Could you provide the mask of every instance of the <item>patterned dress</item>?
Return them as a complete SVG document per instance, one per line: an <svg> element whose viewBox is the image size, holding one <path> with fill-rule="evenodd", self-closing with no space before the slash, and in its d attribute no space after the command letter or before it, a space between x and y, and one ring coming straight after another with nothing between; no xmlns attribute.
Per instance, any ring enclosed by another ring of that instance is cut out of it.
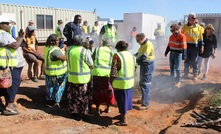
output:
<svg viewBox="0 0 221 134"><path fill-rule="evenodd" d="M70 83L69 82L67 91L68 105L68 110L70 113L81 114L88 114L88 106L90 98L90 92L87 87L89 85L85 84L76 84Z"/></svg>
<svg viewBox="0 0 221 134"><path fill-rule="evenodd" d="M65 73L65 74L57 76L50 76L46 75L46 99L47 101L52 100L56 100L54 101L59 103L61 100L62 96L64 92L67 87L67 73Z"/></svg>

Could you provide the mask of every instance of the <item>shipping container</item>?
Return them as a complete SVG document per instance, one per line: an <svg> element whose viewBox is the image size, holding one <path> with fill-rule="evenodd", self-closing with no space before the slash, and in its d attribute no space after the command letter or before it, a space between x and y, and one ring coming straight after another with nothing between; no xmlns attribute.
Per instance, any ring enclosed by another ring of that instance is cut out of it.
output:
<svg viewBox="0 0 221 134"><path fill-rule="evenodd" d="M1 2L0 7L0 14L5 15L11 20L15 21L16 22L16 26L17 32L20 28L24 29L28 26L28 22L32 19L35 23L34 26L36 29L36 36L38 40L40 43L44 43L49 35L53 33L55 33L55 29L57 25L57 21L60 19L63 20L63 25L71 21L73 21L74 16L78 14L82 15L82 23L84 22L83 21L87 20L90 27L92 27L97 19L97 15L96 12L83 11L77 10L65 9L49 7L26 6L24 5L3 4L2 4Z"/></svg>

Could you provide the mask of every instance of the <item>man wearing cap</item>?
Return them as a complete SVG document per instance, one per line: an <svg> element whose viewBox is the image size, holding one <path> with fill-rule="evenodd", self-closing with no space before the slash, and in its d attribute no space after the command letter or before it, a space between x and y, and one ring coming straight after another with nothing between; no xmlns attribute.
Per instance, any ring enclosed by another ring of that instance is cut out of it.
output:
<svg viewBox="0 0 221 134"><path fill-rule="evenodd" d="M2 113L4 115L15 115L19 113L16 108L16 106L14 103L15 97L16 95L21 82L21 78L20 75L25 64L24 58L22 54L22 50L21 47L19 47L23 39L24 35L24 31L22 30L20 30L18 34L18 38L16 38L16 40L8 33L10 30L9 22L8 18L2 15L0 15L0 70L5 70L7 65L8 67L9 65L10 69L12 78L12 86L6 89L0 89L0 96L4 95L6 102L6 104ZM8 55L8 63L6 60L6 51Z"/></svg>
<svg viewBox="0 0 221 134"><path fill-rule="evenodd" d="M198 79L198 64L197 62L198 54L203 52L204 48L203 37L203 32L204 32L201 26L200 25L195 23L196 18L196 14L194 13L190 13L188 16L188 23L184 25L183 26L181 30L182 33L186 36L187 42L187 55L186 59L184 63L184 74L183 78L188 78L189 70L190 67L194 68L193 69L193 79L196 80Z"/></svg>
<svg viewBox="0 0 221 134"><path fill-rule="evenodd" d="M59 41L59 47L62 48L64 47L64 42L65 36L63 34L63 21L62 20L58 20L58 25L55 29L55 34L58 35Z"/></svg>
<svg viewBox="0 0 221 134"><path fill-rule="evenodd" d="M16 27L15 29L16 22L12 20L10 20L11 27L10 28L10 32L9 32L12 36L15 40L16 38Z"/></svg>
<svg viewBox="0 0 221 134"><path fill-rule="evenodd" d="M112 46L116 41L117 43L117 35L116 30L114 26L114 20L111 18L109 18L106 26L105 24L101 29L100 34L100 39L99 46L101 46L102 39L107 38L109 38L111 42Z"/></svg>
<svg viewBox="0 0 221 134"><path fill-rule="evenodd" d="M165 57L167 57L167 55L169 52L170 51L169 61L170 65L170 75L172 79L172 80L175 84L175 86L180 87L181 81L181 72L180 68L182 59L185 59L186 53L186 38L184 34L180 33L179 26L178 24L172 24L170 28L170 30L172 34L169 39L168 45L165 52Z"/></svg>

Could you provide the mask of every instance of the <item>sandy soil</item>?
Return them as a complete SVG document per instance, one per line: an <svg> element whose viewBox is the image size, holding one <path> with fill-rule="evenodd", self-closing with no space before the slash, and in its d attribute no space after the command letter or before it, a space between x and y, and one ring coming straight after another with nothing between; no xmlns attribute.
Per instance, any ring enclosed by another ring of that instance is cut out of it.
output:
<svg viewBox="0 0 221 134"><path fill-rule="evenodd" d="M182 127L183 123L188 123L196 121L190 116L193 110L200 110L203 106L208 104L205 97L208 93L208 89L214 89L221 90L221 73L220 68L221 66L220 61L221 55L219 51L219 55L216 59L212 60L207 80L204 81L200 79L196 81L189 79L183 80L180 88L175 87L169 80L169 67L168 58L162 57L156 59L156 66L153 79L151 91L151 101L150 108L144 112L137 109L139 105L135 102L141 97L139 89L137 85L134 91L133 105L133 109L127 113L129 126L117 126L113 124L118 121L115 116L119 115L118 110L115 106L110 107L111 113L102 113L100 117L96 116L92 116L85 120L76 120L67 112L65 100L62 103L61 108L50 108L45 106L45 84L43 80L38 83L26 80L23 81L16 97L16 104L20 113L19 115L13 116L0 116L1 123L0 124L0 134L12 134L10 133L22 134L88 134L154 134L158 133L163 134L165 133L170 134L184 134L188 133L192 134L218 134L219 132L213 129L186 127ZM104 104L101 108L104 110Z"/></svg>

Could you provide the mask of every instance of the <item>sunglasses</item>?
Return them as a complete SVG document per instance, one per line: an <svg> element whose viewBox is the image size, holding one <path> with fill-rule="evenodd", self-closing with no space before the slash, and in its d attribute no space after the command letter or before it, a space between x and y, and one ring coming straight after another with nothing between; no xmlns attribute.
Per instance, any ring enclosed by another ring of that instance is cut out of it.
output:
<svg viewBox="0 0 221 134"><path fill-rule="evenodd" d="M197 19L193 17L192 19Z"/></svg>
<svg viewBox="0 0 221 134"><path fill-rule="evenodd" d="M169 31L174 32L176 30L171 30Z"/></svg>

